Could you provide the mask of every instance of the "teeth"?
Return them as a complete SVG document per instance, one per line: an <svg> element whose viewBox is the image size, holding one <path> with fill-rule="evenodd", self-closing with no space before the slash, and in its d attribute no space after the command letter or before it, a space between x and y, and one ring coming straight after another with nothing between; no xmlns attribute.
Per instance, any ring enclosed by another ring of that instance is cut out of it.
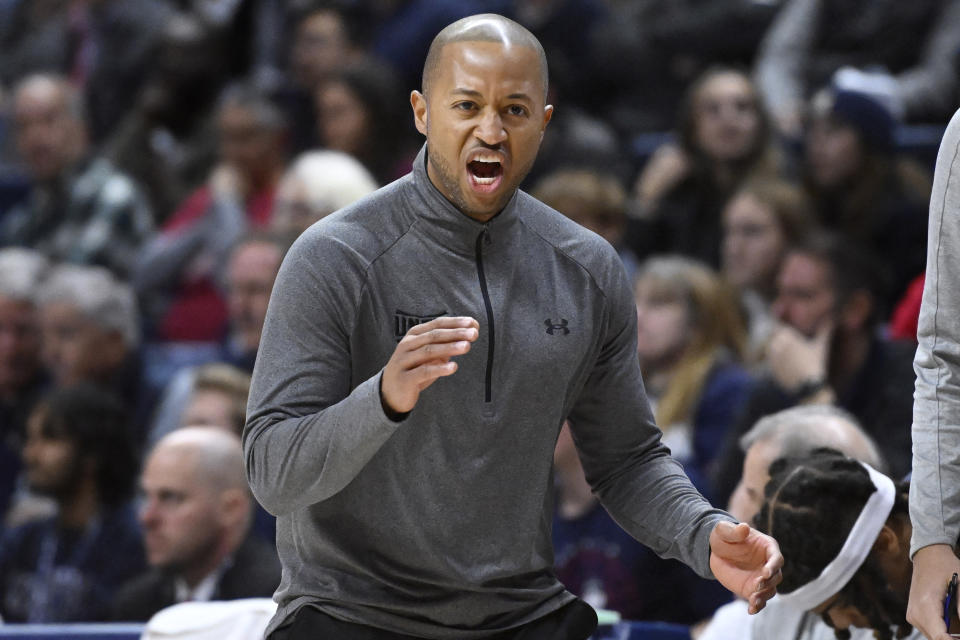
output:
<svg viewBox="0 0 960 640"><path fill-rule="evenodd" d="M476 162L487 163L499 163L500 161L498 157L494 156L478 156L472 160Z"/></svg>
<svg viewBox="0 0 960 640"><path fill-rule="evenodd" d="M483 185L488 185L493 183L496 179L496 177L481 178L476 176L473 176L474 181L478 184Z"/></svg>

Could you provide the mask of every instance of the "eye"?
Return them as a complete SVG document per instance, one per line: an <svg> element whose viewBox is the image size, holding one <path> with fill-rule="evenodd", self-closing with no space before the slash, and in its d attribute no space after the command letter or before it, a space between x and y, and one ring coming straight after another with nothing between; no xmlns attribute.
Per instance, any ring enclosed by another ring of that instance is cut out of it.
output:
<svg viewBox="0 0 960 640"><path fill-rule="evenodd" d="M507 112L512 116L521 117L525 117L528 113L527 109L524 105L514 104L516 105L511 105L507 108Z"/></svg>
<svg viewBox="0 0 960 640"><path fill-rule="evenodd" d="M476 110L476 104L471 101L461 101L454 104L453 107L454 109L463 111L467 112Z"/></svg>

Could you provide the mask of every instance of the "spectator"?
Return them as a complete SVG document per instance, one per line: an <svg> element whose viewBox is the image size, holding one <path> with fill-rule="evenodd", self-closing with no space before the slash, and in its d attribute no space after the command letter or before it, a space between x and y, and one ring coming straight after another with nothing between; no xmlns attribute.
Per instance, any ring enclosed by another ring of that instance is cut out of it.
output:
<svg viewBox="0 0 960 640"><path fill-rule="evenodd" d="M48 266L46 259L34 252L24 249L0 249L0 520L7 511L21 466L20 452L24 437L27 417L47 385L47 377L41 365L41 349L39 320L37 312L37 293Z"/></svg>
<svg viewBox="0 0 960 640"><path fill-rule="evenodd" d="M677 257L655 257L642 264L634 289L637 309L638 351L645 389L665 443L701 492L710 499L714 492L709 481L713 474L714 458L751 390L752 378L741 365L746 345L745 326L733 293L710 269L689 259Z"/></svg>
<svg viewBox="0 0 960 640"><path fill-rule="evenodd" d="M121 399L133 414L137 425L145 408L141 406L138 347L139 343L139 319L135 300L129 285L117 280L107 270L97 267L82 267L66 265L53 270L38 293L42 339L42 359L56 387L64 387L80 382L90 383L111 392Z"/></svg>
<svg viewBox="0 0 960 640"><path fill-rule="evenodd" d="M909 3L863 0L840 2L821 0L787 0L775 19L761 46L755 67L757 80L779 130L789 137L799 137L805 103L816 89L829 83L839 69L849 67L865 86L885 95L885 100L910 121L946 121L954 109L957 88L954 60L960 40L960 0L921 0Z"/></svg>
<svg viewBox="0 0 960 640"><path fill-rule="evenodd" d="M109 161L91 154L81 98L63 78L50 75L32 75L17 84L13 98L14 131L18 150L34 183L27 201L8 213L0 227L0 244L34 248L56 261L106 266L123 278L129 271L139 247L152 230L152 215L143 197L130 179L117 171Z"/></svg>
<svg viewBox="0 0 960 640"><path fill-rule="evenodd" d="M402 107L409 101L402 98L405 93L388 67L376 61L368 59L342 68L317 88L315 95L317 109L319 140L322 147L350 154L362 163L380 184L385 184L409 172L416 149L413 137L415 132L410 119Z"/></svg>
<svg viewBox="0 0 960 640"><path fill-rule="evenodd" d="M708 70L691 85L680 109L678 143L668 143L656 150L636 181L636 197L639 210L630 243L642 259L652 253L679 253L698 259L715 268L720 265L721 212L731 195L748 177L768 178L779 174L780 159L773 145L766 113L755 88L748 77L740 71L721 67Z"/></svg>
<svg viewBox="0 0 960 640"><path fill-rule="evenodd" d="M850 627L871 630L876 640L891 640L895 637L922 640L923 634L914 631L906 620L907 598L911 581L911 565L908 551L912 530L908 510L908 485L896 485L890 478L868 466L829 449L820 449L804 458L780 458L770 468L770 480L765 489L765 504L755 520L760 527L779 540L784 550L785 563L779 597L781 605L818 614L835 632L837 638L850 638ZM764 633L781 632L782 624L771 618Z"/></svg>
<svg viewBox="0 0 960 640"><path fill-rule="evenodd" d="M270 227L272 231L285 236L296 237L312 224L325 216L350 204L375 190L377 186L374 179L363 165L350 155L335 151L311 151L298 156L284 175L279 188Z"/></svg>
<svg viewBox="0 0 960 640"><path fill-rule="evenodd" d="M26 73L62 73L80 91L89 107L89 122L92 139L98 143L131 106L151 64L161 32L172 11L165 0L92 0L77 2L58 1L20 1L0 46L0 80L7 86L17 83Z"/></svg>
<svg viewBox="0 0 960 640"><path fill-rule="evenodd" d="M97 621L106 620L117 588L145 567L139 530L129 501L138 464L129 436L127 416L119 402L92 386L79 385L55 391L39 403L29 418L24 455L28 485L35 492L52 497L57 506L57 515L9 529L0 544L0 611L5 622L28 622L37 623Z"/></svg>
<svg viewBox="0 0 960 640"><path fill-rule="evenodd" d="M721 604L730 600L730 594L719 583L701 578L688 567L675 560L662 559L621 529L601 505L587 481L568 426L563 426L553 455L557 496L553 520L554 570L567 589L594 607L616 611L625 619L668 621L690 625L707 617Z"/></svg>
<svg viewBox="0 0 960 640"><path fill-rule="evenodd" d="M228 52L223 42L198 18L190 14L173 14L164 27L155 62L128 115L117 123L104 143L105 153L116 164L123 167L143 186L149 197L158 222L164 222L185 198L205 180L216 160L216 101L225 80L221 72Z"/></svg>
<svg viewBox="0 0 960 640"><path fill-rule="evenodd" d="M204 428L184 428L169 434L156 445L147 459L141 480L144 502L140 514L150 571L126 584L116 597L113 619L127 621L145 621L162 608L186 600L219 600L271 596L280 581L280 568L276 552L265 543L248 535L252 511L252 499L245 478L239 437L224 430Z"/></svg>
<svg viewBox="0 0 960 640"><path fill-rule="evenodd" d="M764 488L769 480L769 465L778 458L804 456L818 448L831 447L883 471L886 466L876 445L862 429L853 416L841 409L824 405L808 405L787 409L762 418L738 442L745 455L741 476L730 502L729 512L742 521L751 522L763 505ZM700 634L697 640L739 640L745 637L789 637L795 640L812 640L833 635L815 614L797 614L781 607L776 599L754 618L748 615L746 602L738 599L720 608ZM777 625L777 632L772 636L752 634L755 627L768 624Z"/></svg>
<svg viewBox="0 0 960 640"><path fill-rule="evenodd" d="M277 100L286 113L291 132L292 152L300 153L318 146L317 122L313 94L317 88L337 73L342 67L351 65L358 61L363 53L358 12L346 3L323 2L313 4L302 11L295 19L292 42L289 53L289 74L277 92Z"/></svg>
<svg viewBox="0 0 960 640"><path fill-rule="evenodd" d="M886 316L912 279L923 272L925 266L927 215L931 186L929 174L914 162L898 156L894 148L894 118L883 105L866 94L828 88L818 93L811 102L811 113L805 139L804 168L806 188L812 198L816 215L822 225L874 250L883 257L891 278L881 302Z"/></svg>
<svg viewBox="0 0 960 640"><path fill-rule="evenodd" d="M265 227L269 221L276 190L285 162L283 116L279 109L260 92L245 86L233 86L225 91L218 110L219 162L210 175L208 182L189 197L145 249L137 265L134 281L138 292L145 301L153 332L162 340L189 341L215 341L222 338L227 322L227 305L216 283L231 247L248 229Z"/></svg>
<svg viewBox="0 0 960 640"><path fill-rule="evenodd" d="M726 280L738 289L743 306L747 312L751 360L757 360L773 328L774 321L771 308L776 292L776 277L788 247L796 244L813 225L813 215L801 190L789 182L770 179L748 181L731 197L722 214L723 237L721 247L722 272Z"/></svg>
<svg viewBox="0 0 960 640"><path fill-rule="evenodd" d="M626 229L626 193L624 187L616 177L598 170L582 169L560 169L538 181L531 192L532 195L579 224L601 236L617 249L631 281L636 275L640 263L633 253L623 242Z"/></svg>
<svg viewBox="0 0 960 640"><path fill-rule="evenodd" d="M911 461L910 427L912 418L913 360L915 344L882 339L877 333L877 267L867 252L835 235L817 234L789 250L778 276L778 293L773 310L781 325L774 332L766 351L765 365L770 372L759 381L723 449L717 483L722 497L730 494L744 460L735 441L762 416L800 403L834 403L852 413L880 446L893 474L901 476L909 472Z"/></svg>

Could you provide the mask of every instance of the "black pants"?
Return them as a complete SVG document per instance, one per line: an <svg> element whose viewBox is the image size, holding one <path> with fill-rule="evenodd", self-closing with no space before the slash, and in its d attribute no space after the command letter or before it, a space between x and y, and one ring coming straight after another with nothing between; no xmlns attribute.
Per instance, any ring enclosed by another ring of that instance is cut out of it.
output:
<svg viewBox="0 0 960 640"><path fill-rule="evenodd" d="M333 618L313 607L304 606L295 613L291 623L273 632L267 640L420 640L416 637L386 631L363 625L345 622ZM575 600L547 616L516 629L491 635L484 640L587 640L597 627L597 617L595 611L581 600Z"/></svg>

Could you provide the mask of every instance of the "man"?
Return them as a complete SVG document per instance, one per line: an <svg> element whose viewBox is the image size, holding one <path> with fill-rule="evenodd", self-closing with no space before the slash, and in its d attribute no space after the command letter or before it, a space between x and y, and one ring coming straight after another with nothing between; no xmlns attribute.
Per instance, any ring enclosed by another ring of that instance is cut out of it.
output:
<svg viewBox="0 0 960 640"><path fill-rule="evenodd" d="M134 284L160 339L174 341L218 341L226 330L227 308L217 282L232 247L249 229L264 228L268 224L276 190L285 165L285 125L282 112L262 92L248 85L234 85L224 90L217 108L217 127L219 142L219 158L206 183L191 194L165 223L161 232L148 243L138 261L133 279Z"/></svg>
<svg viewBox="0 0 960 640"><path fill-rule="evenodd" d="M49 264L40 254L26 249L9 248L0 250L0 518L6 513L21 465L20 454L27 416L47 385L47 379L40 362L41 347L39 321L36 305L37 292Z"/></svg>
<svg viewBox="0 0 960 640"><path fill-rule="evenodd" d="M717 480L719 495L728 495L737 479L743 459L735 440L762 416L798 404L836 404L853 414L880 446L893 477L903 477L910 469L910 429L913 379L912 361L914 345L885 339L878 335L880 288L877 278L878 268L870 256L848 241L831 234L816 234L789 250L779 271L773 311L781 324L768 343L765 360L770 374L757 383L738 425L725 444Z"/></svg>
<svg viewBox="0 0 960 640"><path fill-rule="evenodd" d="M26 203L14 208L4 219L0 231L0 245L13 245L34 248L53 260L88 265L93 264L107 267L122 277L128 273L138 249L153 229L152 215L143 197L130 179L115 169L107 160L91 155L81 98L65 79L54 75L33 75L22 80L14 90L12 101L13 126L17 149L34 184Z"/></svg>
<svg viewBox="0 0 960 640"><path fill-rule="evenodd" d="M949 637L943 621L943 600L946 586L954 572L960 572L960 563L956 551L960 530L960 437L956 425L960 423L960 398L957 373L960 363L960 326L957 322L959 269L957 250L960 245L960 153L960 114L959 110L950 121L938 152L930 210L927 272L919 321L918 342L914 365L917 373L913 422L913 470L910 499L910 510L913 529L910 552L914 561L907 620L932 640L945 640Z"/></svg>
<svg viewBox="0 0 960 640"><path fill-rule="evenodd" d="M764 502L764 489L770 477L769 468L773 461L782 457L798 457L823 447L835 449L881 470L887 467L876 445L859 425L854 417L841 409L824 405L804 405L783 410L759 420L740 440L739 444L745 455L741 476L730 502L729 512L745 522L751 522ZM817 615L799 611L786 610L775 600L759 615L751 619L747 614L746 604L740 599L719 608L700 636L698 640L762 640L766 638L792 638L798 640L811 640L821 633L833 634Z"/></svg>
<svg viewBox="0 0 960 640"><path fill-rule="evenodd" d="M139 530L129 501L137 468L137 458L129 436L126 414L117 400L88 385L79 385L53 392L39 403L29 418L23 454L27 482L32 492L52 498L58 508L54 516L30 522L9 530L0 541L0 614L6 622L28 622L37 623L99 621L107 619L113 596L120 585L143 570L144 560Z"/></svg>
<svg viewBox="0 0 960 640"><path fill-rule="evenodd" d="M161 440L148 457L141 479L144 501L139 514L150 571L126 584L116 596L114 619L128 621L144 621L166 606L189 600L219 600L269 596L280 582L279 565L274 551L265 543L248 536L252 503L243 473L241 448L238 436L222 429L206 427L187 427L173 432Z"/></svg>
<svg viewBox="0 0 960 640"><path fill-rule="evenodd" d="M317 637L358 638L588 638L597 624L594 611L565 591L553 574L550 536L552 452L562 423L568 417L589 480L605 506L627 529L661 554L678 557L747 597L754 612L774 593L782 559L774 542L708 506L661 443L643 394L636 354L635 310L629 284L616 253L607 243L517 189L534 160L553 108L545 104L547 69L542 47L528 31L501 16L484 14L454 22L435 38L424 66L423 91L410 94L416 126L428 140L409 175L309 228L288 253L274 287L253 379L244 441L248 478L260 503L278 517L278 550L286 571L276 597L281 606L268 631L275 638Z"/></svg>

